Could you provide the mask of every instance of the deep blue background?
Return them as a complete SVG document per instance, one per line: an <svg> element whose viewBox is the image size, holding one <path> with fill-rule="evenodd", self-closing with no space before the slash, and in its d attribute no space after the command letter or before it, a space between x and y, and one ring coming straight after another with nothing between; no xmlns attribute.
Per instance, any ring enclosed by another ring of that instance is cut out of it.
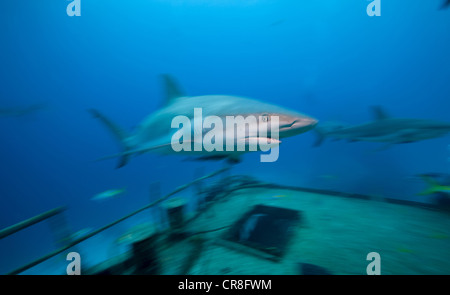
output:
<svg viewBox="0 0 450 295"><path fill-rule="evenodd" d="M46 103L48 108L30 116L18 118L0 118L1 141L0 156L0 229L57 206L67 205L66 219L74 230L87 227L97 228L147 203L149 183L160 181L164 193L194 178L196 168L205 166L205 172L211 171L221 164L185 162L178 156L162 157L148 154L132 160L124 169L114 170L115 161L93 162L96 158L117 152L116 143L100 124L87 113L86 109L94 107L104 112L125 128L130 129L159 106L163 93L158 74L169 73L176 77L188 94L236 94L276 103L310 114L322 121L341 120L350 123L361 123L372 119L368 107L382 104L393 116L426 118L450 121L450 10L438 11L439 1L382 1L382 17L369 17L366 13L367 0L344 1L336 0L312 1L286 0L175 0L121 1L112 0L82 1L81 17L67 17L65 0L7 0L0 7L0 108ZM449 137L393 147L388 151L371 152L379 146L373 143L326 142L321 148L313 148L314 132L284 140L276 163L260 163L258 154L246 155L243 163L234 168L234 173L246 173L267 181L406 199L421 200L416 194L424 185L409 178L413 174L428 172L449 172ZM50 250L53 246L48 227L39 225L0 242L0 273L4 273ZM98 192L126 186L128 194L110 202L96 203L89 199Z"/></svg>

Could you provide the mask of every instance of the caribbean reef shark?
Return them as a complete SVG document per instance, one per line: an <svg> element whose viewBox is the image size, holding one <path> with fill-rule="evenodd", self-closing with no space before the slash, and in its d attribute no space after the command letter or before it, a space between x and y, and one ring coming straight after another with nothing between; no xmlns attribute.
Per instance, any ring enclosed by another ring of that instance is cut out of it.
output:
<svg viewBox="0 0 450 295"><path fill-rule="evenodd" d="M445 9L449 7L450 5L450 0L445 0L440 8L441 9Z"/></svg>
<svg viewBox="0 0 450 295"><path fill-rule="evenodd" d="M267 130L266 134L262 134L259 128L263 125L267 126L271 120L278 120L278 137L283 138L293 136L310 130L317 124L317 120L292 110L257 100L238 96L220 95L186 96L172 77L168 75L162 75L166 89L166 98L163 106L145 118L135 130L129 133L122 129L108 118L96 110L89 110L92 115L100 120L113 134L122 148L122 153L102 158L103 159L118 157L120 158L117 168L126 165L130 157L139 155L148 152L155 152L161 154L180 154L203 158L207 160L217 160L226 159L232 162L238 162L240 155L245 152L234 149L233 151L215 149L211 151L203 149L199 151L194 149L179 151L175 151L172 145L174 137L179 130L173 128L173 121L176 116L183 116L190 121L194 135L198 126L198 116L193 116L196 114L194 109L201 109L202 117L214 116L224 120L228 119L228 116L240 116L245 117L252 116L264 119L249 123L244 135L238 138L236 133L233 139L235 143L242 141L246 143L263 140L269 143L274 147L281 142L272 133L272 129ZM228 124L223 124L223 134L228 134L229 128ZM204 125L200 125L200 134L208 130ZM200 143L195 140L190 140L190 144L195 145Z"/></svg>
<svg viewBox="0 0 450 295"><path fill-rule="evenodd" d="M386 113L380 106L375 106L373 110L375 117L374 121L358 125L348 125L336 123L324 123L322 126L318 125L315 129L318 135L318 139L314 146L319 146L323 141L326 136L338 140L347 140L351 142L359 141L378 142L385 143L384 149L394 144L410 143L443 136L450 132L450 123L422 119L394 118L389 117Z"/></svg>
<svg viewBox="0 0 450 295"><path fill-rule="evenodd" d="M36 104L28 106L24 107L6 108L0 108L0 117L18 117L28 115L39 111L45 108L47 104Z"/></svg>

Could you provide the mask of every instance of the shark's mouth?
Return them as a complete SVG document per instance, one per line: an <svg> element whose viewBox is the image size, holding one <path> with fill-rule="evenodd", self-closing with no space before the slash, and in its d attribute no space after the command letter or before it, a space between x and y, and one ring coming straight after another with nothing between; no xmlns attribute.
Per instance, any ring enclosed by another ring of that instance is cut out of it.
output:
<svg viewBox="0 0 450 295"><path fill-rule="evenodd" d="M286 124L280 125L279 130L281 132L287 133L287 132L296 134L301 133L308 131L312 129L317 125L318 121L314 119L310 118L304 119L298 119Z"/></svg>
<svg viewBox="0 0 450 295"><path fill-rule="evenodd" d="M295 121L290 124L285 124L281 126L280 125L280 130L286 129L287 128L291 128L297 121L297 120Z"/></svg>

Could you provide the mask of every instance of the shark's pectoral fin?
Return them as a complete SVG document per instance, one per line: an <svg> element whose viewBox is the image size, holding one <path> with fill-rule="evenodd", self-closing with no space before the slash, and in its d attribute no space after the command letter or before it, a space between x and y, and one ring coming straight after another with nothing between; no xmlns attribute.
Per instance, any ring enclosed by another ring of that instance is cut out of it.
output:
<svg viewBox="0 0 450 295"><path fill-rule="evenodd" d="M325 139L325 135L321 132L317 130L315 130L316 132L316 137L317 135L315 142L313 144L314 147L318 147L322 144Z"/></svg>
<svg viewBox="0 0 450 295"><path fill-rule="evenodd" d="M204 156L193 158L187 158L187 160L196 161L216 161L227 160L227 162L233 164L240 163L241 161L240 154L236 153L235 154L223 155L218 155Z"/></svg>
<svg viewBox="0 0 450 295"><path fill-rule="evenodd" d="M265 150L268 149L278 146L282 142L279 140L274 138L258 137L246 137L244 138L238 139L237 142L238 144L243 143L249 146L249 148L256 148L260 147L260 148Z"/></svg>
<svg viewBox="0 0 450 295"><path fill-rule="evenodd" d="M242 161L241 154L237 153L233 154L232 153L229 157L228 155L227 162L230 164L237 164L241 162Z"/></svg>
<svg viewBox="0 0 450 295"><path fill-rule="evenodd" d="M187 158L186 160L191 161L217 161L224 160L228 158L228 155L214 155L212 156L204 156L192 158L192 157Z"/></svg>
<svg viewBox="0 0 450 295"><path fill-rule="evenodd" d="M106 160L121 157L121 159L118 167L122 167L124 165L120 166L120 164L125 160L121 160L123 159L127 159L132 156L134 155L138 155L151 151L153 151L167 148L171 146L171 143L167 143L169 144L164 144L158 145L142 148L135 149L126 151L122 153L114 154L99 158L95 161L99 161Z"/></svg>
<svg viewBox="0 0 450 295"><path fill-rule="evenodd" d="M119 161L116 168L124 167L128 162L129 158L126 154L130 148L127 143L128 134L111 120L105 116L97 110L93 109L89 109L88 112L95 118L99 119L115 137L120 146L123 152L116 157L120 157Z"/></svg>
<svg viewBox="0 0 450 295"><path fill-rule="evenodd" d="M116 169L123 167L128 163L129 159L129 157L127 156L124 156L120 157L118 162L117 163Z"/></svg>

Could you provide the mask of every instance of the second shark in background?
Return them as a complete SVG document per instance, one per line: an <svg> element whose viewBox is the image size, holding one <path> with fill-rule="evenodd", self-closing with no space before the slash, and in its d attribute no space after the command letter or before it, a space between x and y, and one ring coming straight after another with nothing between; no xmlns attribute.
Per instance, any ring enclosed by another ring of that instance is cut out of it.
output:
<svg viewBox="0 0 450 295"><path fill-rule="evenodd" d="M388 116L386 112L380 106L376 106L371 109L374 113L375 121L357 125L349 125L337 123L326 123L318 125L315 129L318 136L315 146L321 145L324 139L328 137L338 140L348 140L349 142L362 141L386 143L381 149L387 148L395 144L410 143L443 136L450 132L450 123L431 120L410 118L395 118Z"/></svg>

